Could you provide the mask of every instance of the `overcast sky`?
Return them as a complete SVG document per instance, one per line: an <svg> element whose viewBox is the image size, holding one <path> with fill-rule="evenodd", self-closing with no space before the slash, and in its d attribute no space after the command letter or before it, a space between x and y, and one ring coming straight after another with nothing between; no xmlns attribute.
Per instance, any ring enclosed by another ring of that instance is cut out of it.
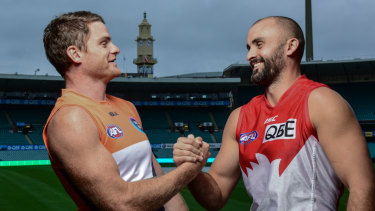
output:
<svg viewBox="0 0 375 211"><path fill-rule="evenodd" d="M138 35L138 25L143 21L143 12L147 11L147 19L152 26L151 33L155 39L154 48L154 56L159 61L154 67L154 75L158 77L197 72L211 72L222 71L230 65L236 63L245 64L246 46L246 39L247 33L252 23L260 18L272 15L288 16L296 20L305 31L305 0L299 0L183 0L39 0L0 0L0 73L34 74L35 70L39 68L38 74L58 75L45 56L42 42L43 30L52 18L66 12L81 10L87 10L100 14L104 19L114 42L120 49L120 53L117 58L117 64L123 72L136 72L136 67L132 62L136 55L136 44L135 40ZM358 58L366 59L375 57L375 0L317 0L312 3L314 55L314 60L344 60Z"/></svg>

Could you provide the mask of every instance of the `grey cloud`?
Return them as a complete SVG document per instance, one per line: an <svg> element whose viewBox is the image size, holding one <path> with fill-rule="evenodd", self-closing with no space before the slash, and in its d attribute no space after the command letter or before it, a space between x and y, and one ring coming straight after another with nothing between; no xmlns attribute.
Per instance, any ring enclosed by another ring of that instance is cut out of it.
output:
<svg viewBox="0 0 375 211"><path fill-rule="evenodd" d="M263 0L250 1L246 0L229 1L223 0L192 0L186 1L164 0L110 0L105 2L97 0L92 1L86 0L77 1L73 0L58 1L36 0L31 1L23 0L14 1L2 0L0 4L0 45L0 73L6 73L14 71L33 74L33 69L38 66L41 70L40 74L57 74L45 57L41 39L44 28L53 17L69 11L88 10L98 13L103 16L115 44L119 46L121 52L117 59L119 67L129 72L136 72L136 66L131 62L136 56L136 45L135 40L138 34L138 24L142 22L144 10L148 13L147 18L152 25L152 33L155 39L154 53L159 62L154 67L156 76L162 76L202 71L221 71L232 63L246 63L245 57L246 51L245 47L247 32L254 21L269 15L282 15L294 18L304 29L304 1L296 0L285 1ZM360 0L356 1L342 0L333 0L329 1L313 1L313 10L314 54L316 59L325 58L340 58L375 57L374 46L375 29L373 25L375 2L371 0ZM125 64L122 57L126 58Z"/></svg>

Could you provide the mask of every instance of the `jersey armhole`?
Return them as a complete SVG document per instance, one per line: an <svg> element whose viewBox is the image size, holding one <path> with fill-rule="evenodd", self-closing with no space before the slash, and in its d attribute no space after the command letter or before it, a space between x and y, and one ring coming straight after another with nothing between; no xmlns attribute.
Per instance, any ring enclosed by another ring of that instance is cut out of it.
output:
<svg viewBox="0 0 375 211"><path fill-rule="evenodd" d="M238 118L236 129L236 139L238 142L240 133L242 126L243 114L244 106L241 106L240 111Z"/></svg>
<svg viewBox="0 0 375 211"><path fill-rule="evenodd" d="M329 86L322 84L319 86L317 86L307 92L304 104L305 105L304 108L305 117L306 121L306 125L307 129L311 131L311 135L312 133L318 141L319 143L319 140L316 129L314 127L311 121L309 111L308 101L312 91L313 91L318 88L322 87L326 87L329 88Z"/></svg>

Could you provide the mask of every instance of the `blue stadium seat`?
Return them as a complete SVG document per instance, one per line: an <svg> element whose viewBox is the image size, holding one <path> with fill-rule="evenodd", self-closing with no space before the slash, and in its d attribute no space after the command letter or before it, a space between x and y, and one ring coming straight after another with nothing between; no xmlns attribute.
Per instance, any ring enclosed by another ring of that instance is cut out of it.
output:
<svg viewBox="0 0 375 211"><path fill-rule="evenodd" d="M30 123L34 125L43 125L45 124L50 113L50 109L27 108L23 108L21 109L6 109L14 123L19 122L23 122Z"/></svg>
<svg viewBox="0 0 375 211"><path fill-rule="evenodd" d="M28 145L29 143L25 137L26 136L22 133L13 133L9 132L9 128L8 130L4 129L1 129L0 132L0 145Z"/></svg>
<svg viewBox="0 0 375 211"><path fill-rule="evenodd" d="M8 120L7 120L3 110L0 110L0 129L8 129L10 128L10 124L9 124Z"/></svg>
<svg viewBox="0 0 375 211"><path fill-rule="evenodd" d="M373 94L375 85L374 83L368 83L365 82L361 83L355 83L335 84L331 84L330 87L339 93L350 104L354 111L359 121L360 120L375 120L375 99Z"/></svg>
<svg viewBox="0 0 375 211"><path fill-rule="evenodd" d="M218 143L221 143L222 142L222 138L223 132L221 131L216 132L214 134L216 139Z"/></svg>
<svg viewBox="0 0 375 211"><path fill-rule="evenodd" d="M193 109L173 110L169 111L169 113L173 122L182 122L190 124L192 126L196 126L201 123L204 122L210 122L211 120L209 114L207 110L203 110L196 108L195 110L193 107Z"/></svg>
<svg viewBox="0 0 375 211"><path fill-rule="evenodd" d="M45 123L50 113L50 109L46 108L41 108L26 107L22 108L7 108L6 111L15 125L17 122L21 122L32 125L32 132L28 133L29 138L30 137L34 144L43 144L42 134L42 130ZM14 144L30 144L22 133L8 133L5 137L0 138L6 140L7 144L13 145ZM1 122L4 122L5 114L3 119L1 114L0 117ZM8 131L10 128L9 122L7 123ZM4 136L4 132L3 135Z"/></svg>
<svg viewBox="0 0 375 211"><path fill-rule="evenodd" d="M230 111L226 109L221 109L223 110L215 110L212 112L218 127L221 129L223 129L225 126L227 120L230 114Z"/></svg>
<svg viewBox="0 0 375 211"><path fill-rule="evenodd" d="M30 137L34 144L35 144L39 145L44 144L43 137L42 138L43 127L41 126L34 126L33 131L28 133L29 138Z"/></svg>
<svg viewBox="0 0 375 211"><path fill-rule="evenodd" d="M165 129L149 129L145 131L149 139L150 143L175 143L180 135L181 137L180 133L174 132L169 132L169 130Z"/></svg>
<svg viewBox="0 0 375 211"><path fill-rule="evenodd" d="M143 128L147 130L148 129L169 129L170 127L164 110L139 110L139 114L141 118Z"/></svg>
<svg viewBox="0 0 375 211"><path fill-rule="evenodd" d="M19 150L15 151L0 151L0 161L17 161L36 160L49 160L49 158L47 150Z"/></svg>

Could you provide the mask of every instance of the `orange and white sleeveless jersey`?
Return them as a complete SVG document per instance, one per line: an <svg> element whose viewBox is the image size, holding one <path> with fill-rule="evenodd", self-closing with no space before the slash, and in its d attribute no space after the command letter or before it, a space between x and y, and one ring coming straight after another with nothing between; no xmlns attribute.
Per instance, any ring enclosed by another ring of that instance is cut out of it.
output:
<svg viewBox="0 0 375 211"><path fill-rule="evenodd" d="M310 121L308 109L308 98L312 90L325 85L311 81L302 75L282 96L276 106L271 106L264 95L257 96L241 108L236 131L236 136L239 146L239 160L243 178L247 191L253 199L252 210L335 210L342 190L342 186L320 144L317 134Z"/></svg>
<svg viewBox="0 0 375 211"><path fill-rule="evenodd" d="M96 125L99 132L101 144L111 153L117 164L122 178L128 182L136 181L155 177L152 164L152 150L148 138L142 129L140 118L133 104L124 100L113 96L107 95L106 100L102 102L98 102L88 97L67 89L62 89L62 95L58 100L47 121L46 126L43 132L43 136L45 144L48 150L48 141L46 133L47 126L50 120L59 109L64 106L81 106L91 116ZM79 208L86 207L85 203L76 191L74 190L60 170L60 166L50 156L51 164L67 191Z"/></svg>

